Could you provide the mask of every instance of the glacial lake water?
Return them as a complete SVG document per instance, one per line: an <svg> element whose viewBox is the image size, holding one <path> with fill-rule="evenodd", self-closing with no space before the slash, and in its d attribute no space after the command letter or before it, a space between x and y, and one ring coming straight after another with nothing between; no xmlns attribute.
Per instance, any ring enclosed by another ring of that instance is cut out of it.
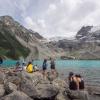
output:
<svg viewBox="0 0 100 100"><path fill-rule="evenodd" d="M59 69L72 68L100 68L100 60L56 60L55 62L56 64L56 68ZM17 61L13 60L4 60L3 65L4 66L9 67L11 67L15 66L15 65ZM40 68L42 66L43 60L35 60L37 61L33 61L34 66L35 65L38 65ZM50 61L48 61L48 68L50 65Z"/></svg>
<svg viewBox="0 0 100 100"><path fill-rule="evenodd" d="M56 68L60 75L60 77L64 78L68 77L69 72L72 71L72 72L81 74L86 82L86 84L92 84L90 85L100 86L100 60L57 60L55 61L56 65ZM5 60L3 64L3 66L8 67L14 67L17 61L7 60ZM38 65L40 68L41 70L42 66L43 60L38 60L33 62L34 65ZM50 61L48 61L48 70L50 70Z"/></svg>

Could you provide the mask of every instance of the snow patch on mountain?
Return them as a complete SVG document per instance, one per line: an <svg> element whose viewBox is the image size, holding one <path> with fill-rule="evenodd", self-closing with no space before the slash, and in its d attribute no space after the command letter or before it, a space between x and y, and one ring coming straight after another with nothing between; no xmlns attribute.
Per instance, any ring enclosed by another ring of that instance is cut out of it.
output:
<svg viewBox="0 0 100 100"><path fill-rule="evenodd" d="M90 33L93 33L100 30L100 26L93 26L90 31Z"/></svg>

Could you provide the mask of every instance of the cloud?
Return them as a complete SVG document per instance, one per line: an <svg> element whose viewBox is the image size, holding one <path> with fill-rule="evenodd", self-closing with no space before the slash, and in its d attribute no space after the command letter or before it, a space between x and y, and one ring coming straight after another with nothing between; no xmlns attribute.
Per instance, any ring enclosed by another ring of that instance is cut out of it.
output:
<svg viewBox="0 0 100 100"><path fill-rule="evenodd" d="M38 32L43 35L47 37L58 36L62 36L71 37L75 35L80 28L84 25L100 25L99 19L100 17L100 4L99 0L19 0L21 1L15 0L0 0L0 15L7 15L7 14L12 16L13 17L26 27ZM12 3L13 1L13 5Z"/></svg>
<svg viewBox="0 0 100 100"><path fill-rule="evenodd" d="M42 28L46 28L45 22L46 21L42 19L38 19L38 23Z"/></svg>

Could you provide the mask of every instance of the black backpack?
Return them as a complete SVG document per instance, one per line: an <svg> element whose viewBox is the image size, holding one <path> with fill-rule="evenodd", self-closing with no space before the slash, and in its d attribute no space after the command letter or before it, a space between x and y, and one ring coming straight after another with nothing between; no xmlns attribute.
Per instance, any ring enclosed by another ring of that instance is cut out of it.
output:
<svg viewBox="0 0 100 100"><path fill-rule="evenodd" d="M84 83L84 81L82 79L80 83L79 81L79 89L84 89L85 88Z"/></svg>

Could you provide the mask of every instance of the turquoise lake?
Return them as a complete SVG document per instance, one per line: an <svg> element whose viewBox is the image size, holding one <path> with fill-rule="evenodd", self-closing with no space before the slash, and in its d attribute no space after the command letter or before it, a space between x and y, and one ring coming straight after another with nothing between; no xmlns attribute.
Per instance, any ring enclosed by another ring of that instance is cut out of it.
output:
<svg viewBox="0 0 100 100"><path fill-rule="evenodd" d="M57 60L55 61L56 65L56 68L60 69L63 68L70 68L68 67L73 68L84 68L82 67L89 68L95 68L100 67L100 60ZM10 60L6 60L3 62L3 66L10 67L16 66L15 65L17 61ZM34 66L35 65L39 65L37 66L41 67L43 62L42 60L37 60L39 61L33 61ZM48 62L48 67L49 65L49 60Z"/></svg>
<svg viewBox="0 0 100 100"><path fill-rule="evenodd" d="M74 73L78 73L82 75L87 85L88 84L94 85L96 86L100 86L100 60L57 60L55 61L56 65L56 68L59 73L59 76L63 78L67 78L70 71L73 71ZM17 61L7 60L5 60L3 64L4 67L14 67ZM43 61L41 60L37 60L39 61L34 61L33 63L34 65L38 65L41 70L42 66ZM48 61L48 70L50 70L50 64L49 64L50 62Z"/></svg>

